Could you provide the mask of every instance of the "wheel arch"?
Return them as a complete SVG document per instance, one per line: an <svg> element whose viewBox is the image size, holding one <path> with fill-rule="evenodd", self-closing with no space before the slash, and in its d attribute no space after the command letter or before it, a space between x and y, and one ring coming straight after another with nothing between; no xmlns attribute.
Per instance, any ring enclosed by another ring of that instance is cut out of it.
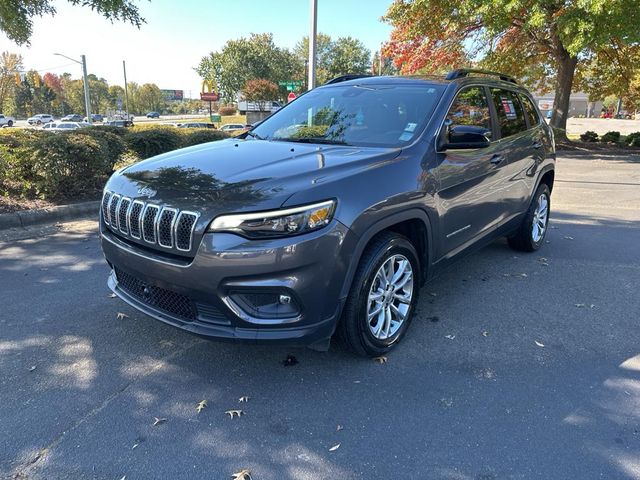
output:
<svg viewBox="0 0 640 480"><path fill-rule="evenodd" d="M431 222L427 213L419 208L413 208L402 212L393 214L379 220L369 227L358 239L340 294L340 299L348 296L355 273L366 248L377 235L385 231L389 231L401 234L406 237L414 244L419 256L421 271L421 284L426 280L433 255L433 246Z"/></svg>

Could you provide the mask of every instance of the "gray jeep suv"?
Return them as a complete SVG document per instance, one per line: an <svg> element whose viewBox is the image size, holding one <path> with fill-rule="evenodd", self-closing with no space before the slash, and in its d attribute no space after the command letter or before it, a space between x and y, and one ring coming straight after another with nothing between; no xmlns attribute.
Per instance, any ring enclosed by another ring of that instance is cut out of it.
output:
<svg viewBox="0 0 640 480"><path fill-rule="evenodd" d="M481 71L456 70L443 77L343 77L306 93L239 137L187 148L154 157L114 173L105 187L100 220L103 251L112 270L108 286L123 300L152 317L198 335L220 339L297 344L325 351L336 332L349 348L360 355L378 356L392 349L407 332L422 284L432 279L462 253L505 235L517 250L534 251L544 243L554 178L555 150L552 132L543 120L529 93L508 76Z"/></svg>

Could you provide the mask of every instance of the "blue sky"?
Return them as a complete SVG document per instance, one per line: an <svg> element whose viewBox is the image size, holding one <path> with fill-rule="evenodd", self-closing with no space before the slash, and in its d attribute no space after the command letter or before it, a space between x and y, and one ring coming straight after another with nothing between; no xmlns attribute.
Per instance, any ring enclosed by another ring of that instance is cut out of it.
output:
<svg viewBox="0 0 640 480"><path fill-rule="evenodd" d="M126 24L113 24L86 8L72 7L64 0L55 2L58 13L55 17L45 17L34 21L34 32L31 47L18 47L0 33L0 51L6 50L22 54L26 68L61 73L67 71L76 76L80 76L80 67L54 55L55 51L78 59L81 54L86 54L89 72L105 78L112 84L122 84L122 59L126 60L128 80L140 83L153 82L161 88L185 90L186 95L198 96L200 80L193 70L202 56L213 50L219 50L227 40L255 33L271 32L278 46L290 48L309 31L309 0L246 0L242 1L204 0L142 0L137 2L147 22L140 30ZM349 35L359 39L373 52L389 37L390 27L379 20L392 0L318 0L318 30L334 37Z"/></svg>

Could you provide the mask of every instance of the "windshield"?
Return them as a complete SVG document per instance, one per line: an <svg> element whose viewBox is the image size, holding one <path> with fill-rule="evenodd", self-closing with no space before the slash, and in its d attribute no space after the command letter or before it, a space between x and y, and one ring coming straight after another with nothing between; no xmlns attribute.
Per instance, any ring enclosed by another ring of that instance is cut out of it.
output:
<svg viewBox="0 0 640 480"><path fill-rule="evenodd" d="M285 141L309 143L324 143L363 146L375 146L392 147L404 145L414 140L426 124L444 88L439 85L345 85L316 89L305 94L286 107L273 114L252 130L253 137L266 140Z"/></svg>

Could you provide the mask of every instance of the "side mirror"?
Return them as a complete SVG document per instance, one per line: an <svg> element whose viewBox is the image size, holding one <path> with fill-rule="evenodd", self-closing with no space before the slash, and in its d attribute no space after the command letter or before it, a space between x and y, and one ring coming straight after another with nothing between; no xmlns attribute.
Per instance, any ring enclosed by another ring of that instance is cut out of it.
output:
<svg viewBox="0 0 640 480"><path fill-rule="evenodd" d="M491 130L481 127L470 125L453 125L445 123L445 134L444 141L440 148L444 149L466 149L487 148L490 144Z"/></svg>

